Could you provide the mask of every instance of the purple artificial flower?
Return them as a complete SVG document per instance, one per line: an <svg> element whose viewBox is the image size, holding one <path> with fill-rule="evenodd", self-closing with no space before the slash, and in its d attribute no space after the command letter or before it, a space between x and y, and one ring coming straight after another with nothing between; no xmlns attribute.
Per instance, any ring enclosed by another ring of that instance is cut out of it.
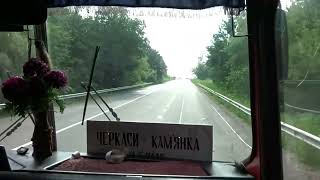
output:
<svg viewBox="0 0 320 180"><path fill-rule="evenodd" d="M47 83L54 88L57 88L58 89L66 86L67 82L67 78L65 74L61 71L51 71L44 77L46 78L44 78Z"/></svg>
<svg viewBox="0 0 320 180"><path fill-rule="evenodd" d="M1 88L4 98L5 98L11 102L15 103L20 102L22 102L26 97L27 99L28 91L28 85L26 81L21 77L17 76L15 76L8 79L4 82L3 81L2 88Z"/></svg>
<svg viewBox="0 0 320 180"><path fill-rule="evenodd" d="M49 71L48 65L41 61L35 58L32 58L24 64L23 69L24 77L29 78L39 76L45 76Z"/></svg>

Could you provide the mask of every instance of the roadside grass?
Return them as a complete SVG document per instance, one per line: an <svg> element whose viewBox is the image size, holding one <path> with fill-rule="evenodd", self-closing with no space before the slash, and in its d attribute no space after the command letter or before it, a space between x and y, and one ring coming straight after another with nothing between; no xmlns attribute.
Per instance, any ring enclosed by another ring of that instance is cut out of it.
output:
<svg viewBox="0 0 320 180"><path fill-rule="evenodd" d="M250 99L233 93L225 87L219 86L215 84L210 80L205 80L193 79L192 82L197 85L199 83L200 83L205 86L209 87L211 89L228 97L242 104L247 107L250 107Z"/></svg>
<svg viewBox="0 0 320 180"><path fill-rule="evenodd" d="M297 112L290 110L285 110L285 112L281 114L281 120L286 123L291 125L308 132L314 135L319 137L320 135L320 114L305 113Z"/></svg>
<svg viewBox="0 0 320 180"><path fill-rule="evenodd" d="M320 111L320 98L319 94L320 90L320 83L303 83L299 86L296 84L288 84L284 83L279 87L283 89L284 93L284 98L285 102L291 105L297 106L318 111Z"/></svg>
<svg viewBox="0 0 320 180"><path fill-rule="evenodd" d="M319 169L320 167L320 150L316 148L311 146L306 143L291 136L283 132L282 135L282 144L285 149L290 152L294 153L299 161L313 168ZM320 115L309 113L303 113L291 111L290 110L288 111L283 112L285 113L281 113L281 120L290 125L292 125L296 127L312 134L319 137L320 135Z"/></svg>
<svg viewBox="0 0 320 180"><path fill-rule="evenodd" d="M250 103L249 100L245 100L245 99L241 97L237 97L237 96L233 94L233 95L228 94L224 93L227 91L223 88L219 87L213 83L212 82L211 80L203 80L193 79L192 82L196 85L199 83L210 88L211 89L228 97L248 107L250 107ZM236 115L244 122L249 125L251 125L251 116L248 115L242 112L242 111L230 104L218 97L209 93L207 93L212 100L222 105L230 111ZM199 87L199 88L203 89L200 87Z"/></svg>
<svg viewBox="0 0 320 180"><path fill-rule="evenodd" d="M295 138L283 132L282 133L282 145L285 150L294 153L299 161L306 165L316 169L320 167L320 152L318 149L311 146L302 141ZM317 136L320 136L320 115L316 114L308 113L304 113L298 112L285 108L285 112L281 113L281 120L287 123ZM246 100L241 97L237 97L236 95L228 94L228 91L221 87L217 87L211 80L201 80L195 79L191 81L196 85L199 83L208 87L213 90L222 94L250 108L249 100ZM236 115L247 124L251 124L251 117L245 114L241 111L236 108L215 95L210 94L210 98L216 102L217 102L225 107Z"/></svg>
<svg viewBox="0 0 320 180"><path fill-rule="evenodd" d="M282 135L282 145L285 150L295 154L295 156L297 159L297 160L310 167L313 169L319 169L320 167L320 153L319 149L315 148L316 147L311 146L304 142L300 140L298 140L290 135L287 134L283 132Z"/></svg>

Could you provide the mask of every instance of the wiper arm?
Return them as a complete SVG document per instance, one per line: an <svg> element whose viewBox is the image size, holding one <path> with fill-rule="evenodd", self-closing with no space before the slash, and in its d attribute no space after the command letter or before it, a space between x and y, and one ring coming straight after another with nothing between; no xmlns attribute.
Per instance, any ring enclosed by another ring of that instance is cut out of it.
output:
<svg viewBox="0 0 320 180"><path fill-rule="evenodd" d="M86 96L84 109L83 114L82 121L81 125L85 124L84 123L86 112L88 100L90 92L90 89L92 81L94 70L97 58L100 48L100 46L96 46L95 54L94 55L93 62L90 74L89 81L89 85L87 89L87 93Z"/></svg>
<svg viewBox="0 0 320 180"><path fill-rule="evenodd" d="M97 101L89 91L89 95L93 100L99 108L107 118L110 122L111 120L103 109L99 104ZM87 88L85 84L83 83L81 83L81 85L87 92Z"/></svg>
<svg viewBox="0 0 320 180"><path fill-rule="evenodd" d="M118 121L120 121L120 119L117 114L113 109L113 108L110 107L107 103L101 96L93 86L91 84L91 88L98 97L104 104L108 109L111 113L114 118ZM90 87L85 87L87 86L86 83L83 82L81 83L84 88L88 89ZM91 94L89 93L92 98L93 98Z"/></svg>
<svg viewBox="0 0 320 180"><path fill-rule="evenodd" d="M116 113L113 109L114 108L109 107L109 106L105 101L100 95L95 88L91 85L92 90L95 92L95 93L107 107L112 114L114 118L118 121L120 121L120 119Z"/></svg>

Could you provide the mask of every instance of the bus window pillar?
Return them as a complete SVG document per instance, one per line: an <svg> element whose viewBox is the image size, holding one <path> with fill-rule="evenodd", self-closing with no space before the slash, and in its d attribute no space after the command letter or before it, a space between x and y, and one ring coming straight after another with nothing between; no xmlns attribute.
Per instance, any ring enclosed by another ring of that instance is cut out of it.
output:
<svg viewBox="0 0 320 180"><path fill-rule="evenodd" d="M57 142L56 133L55 120L53 104L52 103L49 105L48 114L48 121L53 130L52 135L52 151L57 151ZM47 51L48 52L49 52L48 49L47 34L46 27L46 23L42 23L44 24L36 25L34 27L34 35L36 40L38 40L42 41ZM37 53L37 57L41 56L39 55L41 54ZM48 63L49 67L51 66Z"/></svg>

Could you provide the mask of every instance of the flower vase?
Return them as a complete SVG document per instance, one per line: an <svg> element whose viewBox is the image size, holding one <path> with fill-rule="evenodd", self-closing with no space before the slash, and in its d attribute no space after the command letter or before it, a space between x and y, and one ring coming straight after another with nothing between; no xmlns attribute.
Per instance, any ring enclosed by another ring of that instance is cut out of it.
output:
<svg viewBox="0 0 320 180"><path fill-rule="evenodd" d="M42 112L33 112L35 124L33 135L31 141L32 139L33 145L33 157L37 159L44 159L52 155L52 129L49 124L48 119L48 114L47 110Z"/></svg>

